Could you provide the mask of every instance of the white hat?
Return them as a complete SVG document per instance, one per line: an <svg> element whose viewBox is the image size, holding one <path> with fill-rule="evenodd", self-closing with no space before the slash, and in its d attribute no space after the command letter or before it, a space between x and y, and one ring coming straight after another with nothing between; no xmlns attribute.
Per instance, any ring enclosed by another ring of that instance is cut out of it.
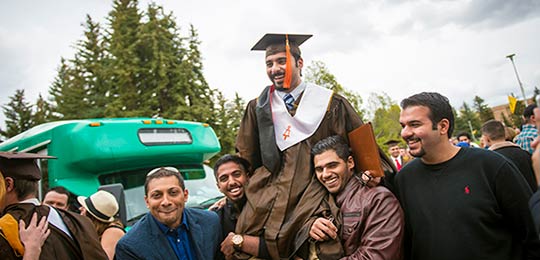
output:
<svg viewBox="0 0 540 260"><path fill-rule="evenodd" d="M80 196L77 199L80 204L93 216L99 220L105 222L110 222L114 221L114 216L118 211L119 207L116 198L112 194L104 190L100 190L88 197Z"/></svg>

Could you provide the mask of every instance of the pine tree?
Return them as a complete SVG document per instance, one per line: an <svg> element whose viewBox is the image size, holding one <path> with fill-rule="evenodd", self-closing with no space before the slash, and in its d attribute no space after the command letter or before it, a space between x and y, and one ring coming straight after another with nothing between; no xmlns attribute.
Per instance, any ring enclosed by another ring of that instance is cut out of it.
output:
<svg viewBox="0 0 540 260"><path fill-rule="evenodd" d="M62 58L60 67L58 68L58 72L50 89L49 92L52 97L53 105L53 111L59 114L59 118L66 119L85 118L85 112L89 109L85 87L84 79L81 76L81 67L70 67L69 63L73 63L73 61L67 61Z"/></svg>
<svg viewBox="0 0 540 260"><path fill-rule="evenodd" d="M185 79L185 74L182 70L182 63L184 58L187 53L183 46L182 40L179 36L178 30L172 14L165 14L162 8L150 3L147 9L148 21L141 26L141 70L142 90L141 94L144 98L143 107L153 116L165 117L170 118L174 117L177 107L186 107L184 96L186 86Z"/></svg>
<svg viewBox="0 0 540 260"><path fill-rule="evenodd" d="M77 47L78 51L73 62L74 66L78 69L76 77L80 79L85 95L84 100L84 113L79 116L83 118L93 118L104 117L106 108L109 102L108 94L107 93L110 87L110 81L108 81L108 71L106 67L108 60L103 40L101 38L100 27L99 23L93 21L91 17L87 14L87 19L85 25L85 39L78 42Z"/></svg>
<svg viewBox="0 0 540 260"><path fill-rule="evenodd" d="M479 119L481 123L487 122L489 120L494 119L493 111L489 108L487 104L485 104L483 99L478 96L474 96L473 103L477 113L478 113Z"/></svg>
<svg viewBox="0 0 540 260"><path fill-rule="evenodd" d="M205 79L203 73L202 57L198 47L200 43L196 29L191 24L190 29L190 35L187 40L188 40L187 54L182 64L182 68L185 78L184 84L185 88L184 97L186 105L185 107L179 107L176 111L176 117L197 121L208 122L215 117L215 109L214 104L218 102L213 98L215 95L215 90L211 89Z"/></svg>
<svg viewBox="0 0 540 260"><path fill-rule="evenodd" d="M105 40L112 58L108 65L111 75L111 88L109 94L112 100L106 110L106 114L113 117L134 116L150 116L141 110L144 97L142 97L143 88L140 76L141 68L140 69L141 59L140 55L141 47L140 29L141 25L141 15L137 7L139 1L135 0L115 0L113 3L113 9L109 14L108 18L110 25L107 36Z"/></svg>
<svg viewBox="0 0 540 260"><path fill-rule="evenodd" d="M477 113L471 109L469 105L465 101L460 110L458 115L455 119L454 135L460 132L467 132L474 136L473 139L480 137L480 131L481 123ZM471 131L471 126L472 128L472 134Z"/></svg>
<svg viewBox="0 0 540 260"><path fill-rule="evenodd" d="M232 101L226 100L220 91L216 91L216 95L215 99L218 103L218 107L216 111L216 118L210 122L220 141L221 147L221 151L219 155L213 158L218 158L222 155L229 153L230 154L235 153L235 148L236 138L241 120L243 116L245 102L236 92L235 97Z"/></svg>
<svg viewBox="0 0 540 260"><path fill-rule="evenodd" d="M38 99L36 102L35 107L35 111L32 116L32 118L33 126L41 124L52 121L57 120L58 118L54 116L53 111L50 104L43 98L41 94L39 94Z"/></svg>
<svg viewBox="0 0 540 260"><path fill-rule="evenodd" d="M6 106L2 106L6 118L5 122L6 126L6 131L2 130L0 134L7 138L10 138L18 134L31 128L35 124L32 120L32 106L25 98L24 89L18 89L13 96L9 97L10 101Z"/></svg>

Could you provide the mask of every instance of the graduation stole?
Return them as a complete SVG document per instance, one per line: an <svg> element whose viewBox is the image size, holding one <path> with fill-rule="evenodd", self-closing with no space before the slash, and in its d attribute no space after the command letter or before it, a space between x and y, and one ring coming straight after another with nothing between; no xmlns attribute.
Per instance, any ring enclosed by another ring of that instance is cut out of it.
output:
<svg viewBox="0 0 540 260"><path fill-rule="evenodd" d="M10 245L14 251L16 256L24 256L24 247L20 240L19 235L19 229L17 220L9 213L3 216L0 220L0 234Z"/></svg>
<svg viewBox="0 0 540 260"><path fill-rule="evenodd" d="M271 87L270 102L276 143L281 152L282 151L310 137L318 128L323 119L329 105L333 93L331 90L312 84L308 83L304 91L301 99L294 116L289 113L282 98Z"/></svg>

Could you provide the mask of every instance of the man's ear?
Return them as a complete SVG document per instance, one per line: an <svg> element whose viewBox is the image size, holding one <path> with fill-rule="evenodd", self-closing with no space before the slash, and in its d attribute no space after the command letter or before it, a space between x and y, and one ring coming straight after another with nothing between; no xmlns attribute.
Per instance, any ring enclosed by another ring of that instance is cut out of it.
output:
<svg viewBox="0 0 540 260"><path fill-rule="evenodd" d="M299 57L296 63L297 63L297 67L300 69L304 68L303 67L303 61L302 57Z"/></svg>
<svg viewBox="0 0 540 260"><path fill-rule="evenodd" d="M184 191L184 202L185 204L188 200L189 193L187 189L184 189L183 193Z"/></svg>
<svg viewBox="0 0 540 260"><path fill-rule="evenodd" d="M5 177L6 192L10 192L14 190L15 188L14 183L14 179L10 177Z"/></svg>
<svg viewBox="0 0 540 260"><path fill-rule="evenodd" d="M447 136L448 130L449 132L450 124L450 123L448 119L444 118L440 120L438 124L438 127L440 135L442 135Z"/></svg>
<svg viewBox="0 0 540 260"><path fill-rule="evenodd" d="M354 163L354 158L352 156L348 156L347 161L347 163L348 169L354 172L355 162Z"/></svg>

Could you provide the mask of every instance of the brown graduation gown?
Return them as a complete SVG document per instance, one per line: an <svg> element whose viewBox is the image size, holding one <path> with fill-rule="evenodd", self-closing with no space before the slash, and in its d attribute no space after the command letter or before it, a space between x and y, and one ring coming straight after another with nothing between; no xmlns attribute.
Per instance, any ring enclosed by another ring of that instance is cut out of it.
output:
<svg viewBox="0 0 540 260"><path fill-rule="evenodd" d="M311 170L311 163L310 152L312 145L322 139L332 135L340 135L347 139L347 133L363 124L355 110L345 98L337 94L333 95L323 120L313 135L299 143L281 152L277 151L273 134L273 125L270 121L271 115L269 107L269 88L268 86L258 98L249 102L242 120L236 142L237 153L252 163L254 171L247 186L246 195L248 200L238 220L236 232L244 234L257 235L264 234L269 252L273 259L288 259L292 257L308 238L310 227L316 217L321 216L323 212L330 213L335 217L337 208L332 200L328 200L327 190L319 182ZM332 259L343 252L338 241L331 241L320 244L321 259ZM301 101L301 97L295 101L296 105ZM279 164L275 168L275 161L279 159ZM290 114L296 113L293 108ZM257 117L264 117L264 121Z"/></svg>
<svg viewBox="0 0 540 260"><path fill-rule="evenodd" d="M95 229L91 222L87 217L67 211L59 210L58 211L74 239L69 238L66 234L49 223L49 227L51 231L49 236L42 247L40 259L109 259L102 248ZM9 213L17 220L22 219L27 223L29 223L34 212L38 212L38 221L43 216L48 216L50 210L49 206L36 206L30 203L12 204L5 209L4 214ZM22 257L17 257L6 240L0 236L0 259L22 259Z"/></svg>

